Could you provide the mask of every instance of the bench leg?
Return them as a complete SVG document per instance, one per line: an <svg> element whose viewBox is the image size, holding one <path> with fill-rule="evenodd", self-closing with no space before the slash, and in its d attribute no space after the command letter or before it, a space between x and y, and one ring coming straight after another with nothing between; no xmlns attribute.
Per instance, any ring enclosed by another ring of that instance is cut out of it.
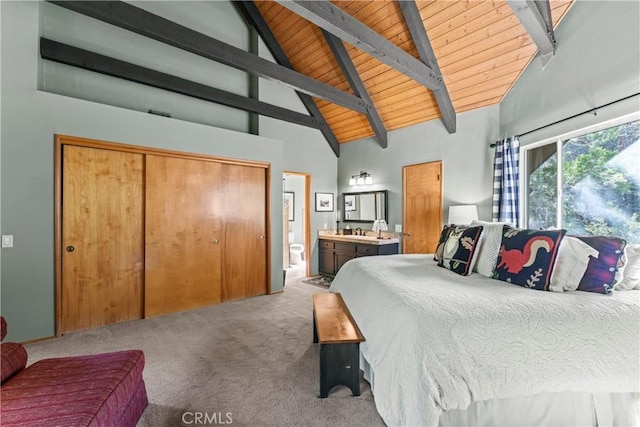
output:
<svg viewBox="0 0 640 427"><path fill-rule="evenodd" d="M337 385L344 385L350 388L353 396L360 396L359 367L359 343L337 343L333 344L320 344L320 398L326 398L333 387Z"/></svg>
<svg viewBox="0 0 640 427"><path fill-rule="evenodd" d="M318 343L318 338L316 322L315 308L313 311L313 317L312 321L313 325L313 343Z"/></svg>

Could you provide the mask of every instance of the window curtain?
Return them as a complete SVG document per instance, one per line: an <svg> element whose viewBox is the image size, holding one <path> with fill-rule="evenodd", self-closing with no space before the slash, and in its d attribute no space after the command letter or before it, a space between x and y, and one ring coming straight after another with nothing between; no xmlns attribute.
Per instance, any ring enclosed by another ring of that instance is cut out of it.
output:
<svg viewBox="0 0 640 427"><path fill-rule="evenodd" d="M519 155L520 143L517 135L495 143L494 169L493 192L493 207L492 220L495 222L506 222L517 226L519 222Z"/></svg>

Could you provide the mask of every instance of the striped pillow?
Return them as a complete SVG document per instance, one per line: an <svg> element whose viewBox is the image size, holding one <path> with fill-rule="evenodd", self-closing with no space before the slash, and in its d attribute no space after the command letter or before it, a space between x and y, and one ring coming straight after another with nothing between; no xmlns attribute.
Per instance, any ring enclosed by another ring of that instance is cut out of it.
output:
<svg viewBox="0 0 640 427"><path fill-rule="evenodd" d="M607 294L612 292L616 283L616 274L618 270L618 264L623 255L626 244L625 240L620 238L603 236L573 236L595 249L598 253L589 257L588 265L586 271L579 284L577 290Z"/></svg>

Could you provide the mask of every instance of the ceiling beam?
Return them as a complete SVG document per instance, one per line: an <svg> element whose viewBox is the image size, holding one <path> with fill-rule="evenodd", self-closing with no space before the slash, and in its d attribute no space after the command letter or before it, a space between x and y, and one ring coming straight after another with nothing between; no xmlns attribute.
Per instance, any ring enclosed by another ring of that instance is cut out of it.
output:
<svg viewBox="0 0 640 427"><path fill-rule="evenodd" d="M54 4L175 47L263 78L278 81L291 88L365 114L367 106L361 99L292 70L198 32L122 1L49 1Z"/></svg>
<svg viewBox="0 0 640 427"><path fill-rule="evenodd" d="M432 90L439 89L443 79L429 67L398 47L376 32L328 1L276 0L279 4L361 50L370 54L395 69Z"/></svg>
<svg viewBox="0 0 640 427"><path fill-rule="evenodd" d="M211 87L106 56L44 38L40 38L40 54L42 58L134 82L238 109L255 113L304 126L319 129L322 125L318 120L310 116Z"/></svg>
<svg viewBox="0 0 640 427"><path fill-rule="evenodd" d="M419 55L421 61L431 68L435 74L441 76L441 72L433 49L417 6L414 0L404 0L398 2L411 35ZM433 90L445 127L449 133L455 133L456 129L456 113L446 86L443 79L441 88Z"/></svg>
<svg viewBox="0 0 640 427"><path fill-rule="evenodd" d="M332 34L323 29L321 30L327 42L355 95L363 99L366 103L371 105L366 114L368 120L375 134L376 139L379 145L383 148L387 148L387 131L381 118L357 70L342 41Z"/></svg>
<svg viewBox="0 0 640 427"><path fill-rule="evenodd" d="M555 47L556 43L551 15L550 5L548 0L507 0L508 4L540 51L542 61L544 66L551 60L555 53Z"/></svg>
<svg viewBox="0 0 640 427"><path fill-rule="evenodd" d="M234 1L236 7L244 17L247 22L256 30L275 59L278 64L290 69L294 69L292 64L253 1ZM338 158L340 153L339 142L314 101L309 95L296 91L296 93L311 116L320 122L322 126L320 130L335 154Z"/></svg>

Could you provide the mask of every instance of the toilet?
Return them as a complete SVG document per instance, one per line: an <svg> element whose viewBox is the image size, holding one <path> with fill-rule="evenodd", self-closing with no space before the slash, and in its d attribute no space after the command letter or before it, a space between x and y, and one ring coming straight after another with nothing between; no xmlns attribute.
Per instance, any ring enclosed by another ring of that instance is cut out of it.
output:
<svg viewBox="0 0 640 427"><path fill-rule="evenodd" d="M294 238L294 233L289 231L289 242L290 264L293 265L299 265L303 259L304 245L300 244L293 244Z"/></svg>

